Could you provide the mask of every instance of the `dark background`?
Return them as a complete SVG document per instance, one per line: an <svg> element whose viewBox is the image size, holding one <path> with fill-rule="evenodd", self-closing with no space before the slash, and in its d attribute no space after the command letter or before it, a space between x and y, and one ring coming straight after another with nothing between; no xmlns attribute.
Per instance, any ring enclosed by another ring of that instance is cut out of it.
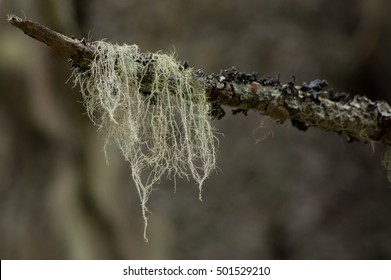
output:
<svg viewBox="0 0 391 280"><path fill-rule="evenodd" d="M286 82L294 75L299 82L322 78L337 90L390 101L389 83L391 72L391 2L387 0L315 0L233 1L181 0L165 1L87 0L79 1L29 0L1 0L0 5L0 165L0 259L13 259L248 259L389 259L391 255L391 189L380 161L384 146L356 143L348 144L341 136L312 128L305 132L298 131L287 124L273 127L273 136L257 144L257 140L267 129L258 129L264 118L258 114L232 116L228 107L226 117L214 123L221 133L218 160L219 170L204 184L204 202L198 201L198 188L194 182L178 181L176 194L171 181L162 182L150 197L149 244L143 241L143 223L139 198L131 178L129 167L115 146L109 149L109 165L104 161L103 140L85 114L78 91L68 79L72 71L66 59L6 23L6 14L11 13L37 21L65 34L139 45L143 51L171 50L175 47L179 60L187 60L191 66L212 74L234 65L240 71L259 72L261 76L279 77Z"/></svg>

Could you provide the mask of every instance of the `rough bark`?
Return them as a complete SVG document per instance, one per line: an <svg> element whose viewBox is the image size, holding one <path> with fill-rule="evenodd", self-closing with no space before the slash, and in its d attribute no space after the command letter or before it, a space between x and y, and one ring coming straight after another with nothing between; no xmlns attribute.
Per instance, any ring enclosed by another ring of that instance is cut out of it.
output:
<svg viewBox="0 0 391 280"><path fill-rule="evenodd" d="M255 73L243 73L232 68L221 71L218 75L208 75L199 70L195 70L195 74L205 80L206 88L206 94L212 104L211 114L218 119L225 115L221 105L226 105L234 108L233 113L242 112L246 114L248 110L253 110L282 122L289 119L294 127L304 131L309 127L315 127L330 131L334 131L347 137L348 141L379 142L391 146L391 107L384 101L374 101L362 96L352 96L346 93L339 93L327 88L327 82L323 80L316 80L298 85L293 78L289 83L282 83L278 80L269 78L261 78ZM71 38L56 32L40 24L11 15L7 18L9 23L19 28L26 34L44 43L60 53L69 55L75 67L88 67L89 62L94 55L93 44L83 39ZM150 59L149 55L145 53L145 59ZM183 67L188 67L186 62Z"/></svg>

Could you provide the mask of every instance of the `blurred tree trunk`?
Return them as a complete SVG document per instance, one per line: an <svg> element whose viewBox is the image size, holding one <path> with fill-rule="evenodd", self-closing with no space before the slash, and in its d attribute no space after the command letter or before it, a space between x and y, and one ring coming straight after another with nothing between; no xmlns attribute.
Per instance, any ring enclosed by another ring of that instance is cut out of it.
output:
<svg viewBox="0 0 391 280"><path fill-rule="evenodd" d="M109 151L109 166L105 162L102 141L86 116L77 91L64 84L70 73L65 60L37 43L30 41L3 22L0 26L0 213L0 255L2 259L87 258L265 259L269 258L324 259L389 259L391 255L390 234L391 197L385 172L379 167L380 147L373 152L370 147L355 143L347 145L336 135L312 130L305 134L283 125L273 128L275 137L256 145L254 140L263 130L257 129L262 121L258 114L249 113L247 117L228 115L215 125L226 135L220 139L219 172L206 182L203 203L198 202L198 188L184 180L178 182L175 196L171 182L163 182L150 199L151 214L148 245L143 242L143 226L138 196L132 184L128 166L115 148ZM66 34L87 38L90 29L95 37L109 38L114 42L137 42L145 50L169 49L174 44L180 60L188 59L191 65L211 73L234 65L245 71L258 70L262 76L295 75L297 79L312 80L319 76L328 78L335 88L368 94L374 85L379 95L370 97L389 100L389 90L391 33L389 1L356 1L320 0L268 1L249 0L245 2L200 0L146 1L99 0L95 1L16 1L2 1L1 10L13 13L23 10L29 18L33 18Z"/></svg>

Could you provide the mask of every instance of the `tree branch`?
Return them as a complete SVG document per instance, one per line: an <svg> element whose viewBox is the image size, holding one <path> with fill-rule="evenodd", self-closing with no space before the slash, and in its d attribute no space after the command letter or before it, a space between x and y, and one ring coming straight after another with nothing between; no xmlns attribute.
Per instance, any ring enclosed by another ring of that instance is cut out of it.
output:
<svg viewBox="0 0 391 280"><path fill-rule="evenodd" d="M348 141L356 140L366 142L371 141L391 145L391 107L384 101L374 101L362 96L355 96L351 98L349 94L335 92L331 89L327 89L327 82L323 80L316 80L307 84L297 85L294 80L285 84L278 80L267 78L259 78L256 73L249 74L236 71L235 67L223 71L218 75L208 75L199 70L194 73L204 79L206 84L206 93L212 105L212 115L220 119L225 113L219 105L225 105L236 108L233 113L241 112L245 113L249 110L253 110L282 122L289 119L294 127L304 131L309 127L315 127L330 131L334 131L347 137ZM60 53L69 55L77 67L88 67L89 62L94 57L93 44L76 38L71 38L56 32L40 24L11 15L8 18L8 22L22 30L25 34L44 43Z"/></svg>
<svg viewBox="0 0 391 280"><path fill-rule="evenodd" d="M64 35L54 31L38 23L31 21L22 19L18 17L13 15L8 15L7 19L9 23L20 29L27 35L47 45L53 49L61 54L69 55L72 59L77 61L82 64L88 65L89 61L93 56L93 50L86 45L83 40L68 37Z"/></svg>

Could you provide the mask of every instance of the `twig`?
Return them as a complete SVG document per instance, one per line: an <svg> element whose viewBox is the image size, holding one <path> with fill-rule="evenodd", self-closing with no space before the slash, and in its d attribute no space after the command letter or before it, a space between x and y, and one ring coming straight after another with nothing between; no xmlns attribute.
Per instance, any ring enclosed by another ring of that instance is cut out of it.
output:
<svg viewBox="0 0 391 280"><path fill-rule="evenodd" d="M88 64L88 61L93 57L93 53L92 49L87 46L83 41L75 38L71 38L59 33L52 30L38 23L31 21L22 19L18 17L13 15L9 15L7 19L9 23L20 29L27 35L39 41L44 43L56 51L62 54L68 55L74 60L78 61L81 63Z"/></svg>
<svg viewBox="0 0 391 280"><path fill-rule="evenodd" d="M323 80L316 80L307 84L297 85L293 79L290 83L283 84L278 80L267 78L260 78L254 73L250 74L239 72L234 68L222 71L217 75L208 75L199 70L194 73L204 79L206 84L206 93L212 105L212 114L219 119L225 114L220 105L227 105L235 108L235 114L240 111L245 113L249 110L254 110L263 115L267 115L281 122L290 119L293 126L303 131L310 127L315 127L345 135L349 141L380 142L387 145L391 145L391 107L384 101L374 101L362 96L351 97L345 93L337 93L330 89L326 89L328 83ZM94 57L93 44L86 41L68 37L52 30L40 24L11 15L8 18L8 22L22 30L26 34L42 42L59 52L70 56L77 66L88 67L89 61ZM186 62L183 67L188 67Z"/></svg>

